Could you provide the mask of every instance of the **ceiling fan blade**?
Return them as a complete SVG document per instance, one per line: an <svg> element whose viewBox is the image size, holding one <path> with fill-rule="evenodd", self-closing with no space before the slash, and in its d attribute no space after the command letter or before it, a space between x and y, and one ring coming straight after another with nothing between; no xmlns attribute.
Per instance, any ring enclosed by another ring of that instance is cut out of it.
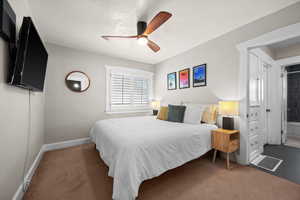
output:
<svg viewBox="0 0 300 200"><path fill-rule="evenodd" d="M154 31L169 19L172 15L172 14L165 11L162 11L158 13L151 21L148 25L144 33L142 34L147 35L148 35L152 33Z"/></svg>
<svg viewBox="0 0 300 200"><path fill-rule="evenodd" d="M150 40L148 40L148 44L147 42L148 47L152 49L154 52L158 52L160 49L160 48L157 44Z"/></svg>
<svg viewBox="0 0 300 200"><path fill-rule="evenodd" d="M139 36L135 35L137 36L101 36L102 38L106 40L113 39L123 39L132 38L136 38Z"/></svg>

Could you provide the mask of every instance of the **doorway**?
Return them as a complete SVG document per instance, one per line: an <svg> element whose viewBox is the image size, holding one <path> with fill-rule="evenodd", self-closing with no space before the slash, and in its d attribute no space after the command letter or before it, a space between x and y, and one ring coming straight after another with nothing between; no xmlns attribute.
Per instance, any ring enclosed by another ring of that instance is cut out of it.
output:
<svg viewBox="0 0 300 200"><path fill-rule="evenodd" d="M249 95L250 88L249 87L249 51L256 48L266 46L283 41L293 39L300 36L300 23L290 25L265 34L250 40L241 43L236 47L239 51L240 55L240 79L239 83L240 89L240 131L241 135L240 146L240 150L238 158L239 163L244 164L249 164L251 157L252 150L251 146L250 123L249 123L252 113L259 115L260 113L258 109L251 109ZM280 77L281 71L282 62L280 63L276 62L274 63L276 67L271 68L277 70L272 70L270 77L272 83L271 87L272 87L273 94L269 101L271 106L270 118L269 133L276 135L276 137L268 137L270 138L274 138L278 144L281 144L282 136L281 138L282 129L281 131L282 123L281 107L272 107L273 104L282 105L282 82L272 80L275 77ZM263 148L263 142L260 141L258 144L260 149Z"/></svg>
<svg viewBox="0 0 300 200"><path fill-rule="evenodd" d="M286 123L287 129L285 137L283 139L283 143L284 145L293 147L300 148L300 64L296 65L285 66L284 71L283 81L286 82L286 87L285 87L283 92L286 97L287 100L286 107L283 111L286 116Z"/></svg>
<svg viewBox="0 0 300 200"><path fill-rule="evenodd" d="M300 152L300 36L291 40L287 40L253 49L249 50L249 66L249 92L249 120L248 118L250 141L250 154L249 159L251 164L258 169L266 172L292 181L300 184L300 175L298 171L300 164L300 157L298 156ZM290 57L287 53L291 45L293 49L299 49L298 56ZM254 123L257 131L254 131L255 138L254 140L252 127ZM252 116L253 113L258 116L254 118ZM283 53L288 57L283 58Z"/></svg>

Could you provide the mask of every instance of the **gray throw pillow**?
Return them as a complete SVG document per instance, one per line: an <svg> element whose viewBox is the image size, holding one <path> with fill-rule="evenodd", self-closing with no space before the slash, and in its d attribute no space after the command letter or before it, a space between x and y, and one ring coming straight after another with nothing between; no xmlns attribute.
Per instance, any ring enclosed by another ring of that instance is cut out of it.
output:
<svg viewBox="0 0 300 200"><path fill-rule="evenodd" d="M168 119L167 121L175 122L179 122L182 123L184 119L184 116L186 108L185 106L169 105L168 106Z"/></svg>

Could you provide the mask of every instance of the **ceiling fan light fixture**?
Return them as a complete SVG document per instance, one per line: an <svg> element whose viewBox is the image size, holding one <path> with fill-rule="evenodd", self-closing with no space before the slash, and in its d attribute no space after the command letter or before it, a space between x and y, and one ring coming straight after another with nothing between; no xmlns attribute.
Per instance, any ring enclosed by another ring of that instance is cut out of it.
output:
<svg viewBox="0 0 300 200"><path fill-rule="evenodd" d="M107 35L102 36L102 38L107 40L113 38L118 39L116 38L131 39L137 39L137 43L140 45L144 46L148 46L153 52L157 53L160 49L159 45L158 45L154 42L148 39L148 36L152 33L167 21L172 15L171 13L164 11L160 11L147 25L147 22L142 21L138 21L137 26L137 35L129 36L113 36Z"/></svg>
<svg viewBox="0 0 300 200"><path fill-rule="evenodd" d="M148 41L147 37L142 37L138 38L138 44L143 45L143 46L147 45Z"/></svg>

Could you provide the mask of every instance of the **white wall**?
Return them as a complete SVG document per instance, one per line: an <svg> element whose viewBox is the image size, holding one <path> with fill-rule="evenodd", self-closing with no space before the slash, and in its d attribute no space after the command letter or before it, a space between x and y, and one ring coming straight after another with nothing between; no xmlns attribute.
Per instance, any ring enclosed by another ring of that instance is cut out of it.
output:
<svg viewBox="0 0 300 200"><path fill-rule="evenodd" d="M29 100L28 90L26 90L10 86L6 84L6 79L8 63L8 49L7 44L1 37L0 42L0 131L0 199L6 200L11 199L23 179L23 168L25 162L29 120L28 116L29 104L28 106ZM33 161L44 141L44 93L32 93L31 98L32 121L31 124L31 133L29 143L29 158L26 167L26 172ZM18 27L20 27L23 16L29 16L31 13L26 0L9 0L17 16Z"/></svg>
<svg viewBox="0 0 300 200"><path fill-rule="evenodd" d="M46 143L50 143L79 138L87 137L89 130L95 121L107 118L115 117L132 116L136 114L124 115L109 115L105 114L106 92L105 65L129 67L150 71L154 71L154 67L152 65L121 59L86 52L51 44L47 44L47 48L50 56L48 65L46 83L46 137ZM85 93L76 93L69 90L65 85L65 75L74 70L84 71L90 77L91 83L90 87Z"/></svg>
<svg viewBox="0 0 300 200"><path fill-rule="evenodd" d="M280 48L274 49L275 51L276 60L287 58L289 57L300 56L300 44L294 44L292 45L291 45L287 47Z"/></svg>
<svg viewBox="0 0 300 200"><path fill-rule="evenodd" d="M287 125L287 137L291 136L295 137L299 137L300 139L300 123L298 122L288 122Z"/></svg>
<svg viewBox="0 0 300 200"><path fill-rule="evenodd" d="M300 138L300 123L298 122L287 122L287 136L292 136L296 137L295 136Z"/></svg>
<svg viewBox="0 0 300 200"><path fill-rule="evenodd" d="M215 103L219 100L238 99L239 54L236 45L242 42L279 28L296 23L300 21L300 3L297 3L278 12L258 20L245 26L224 35L213 40L209 41L190 50L160 63L156 65L156 79L155 83L156 87L156 98L171 102L175 99L178 101L187 101L203 103ZM186 89L179 89L171 91L167 91L167 74L176 71L189 67L191 68L202 63L207 63L207 87L192 88Z"/></svg>

